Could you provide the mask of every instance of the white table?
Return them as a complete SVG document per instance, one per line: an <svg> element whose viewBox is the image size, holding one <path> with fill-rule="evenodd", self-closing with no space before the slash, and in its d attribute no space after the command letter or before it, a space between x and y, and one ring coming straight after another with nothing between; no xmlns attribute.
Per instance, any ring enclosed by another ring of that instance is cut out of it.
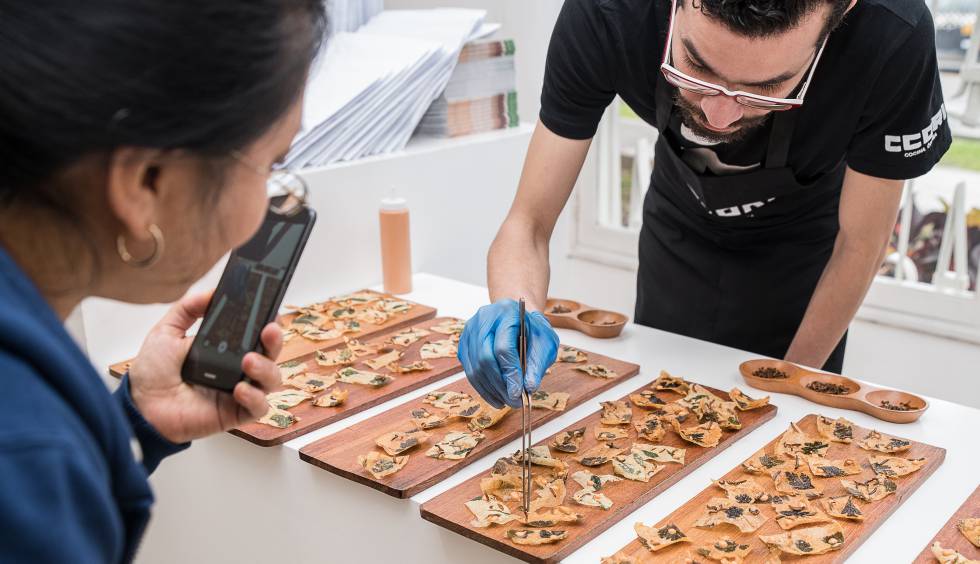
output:
<svg viewBox="0 0 980 564"><path fill-rule="evenodd" d="M486 456L451 477L408 500L399 500L339 477L299 460L298 452L303 446L464 376L460 374L279 446L265 449L226 434L200 441L188 451L164 463L153 479L159 502L138 560L147 563L198 562L221 563L261 562L268 564L314 562L428 564L444 562L474 564L517 562L512 558L421 519L419 505L467 478L487 471L494 460L519 449L519 439ZM638 520L652 525L778 435L791 423L811 412L847 417L858 424L948 449L945 463L852 555L851 562L910 562L980 482L980 454L964 435L952 436L952 428L980 430L980 410L934 399L920 422L907 425L888 424L860 413L818 406L795 396L774 394L771 401L780 408L774 419L743 438L563 561L569 564L597 564L600 556L610 555L634 538L633 523ZM661 369L726 391L736 384L752 394L741 379L736 368L753 354L630 324L621 337L611 340L592 339L574 331L559 330L562 342L642 365L640 373L536 430L536 437L545 437L589 414L601 400L616 399L655 378ZM440 315L469 316L487 300L486 289L424 274L415 276L415 291L407 298L438 307ZM868 374L864 377L887 385L887 374Z"/></svg>

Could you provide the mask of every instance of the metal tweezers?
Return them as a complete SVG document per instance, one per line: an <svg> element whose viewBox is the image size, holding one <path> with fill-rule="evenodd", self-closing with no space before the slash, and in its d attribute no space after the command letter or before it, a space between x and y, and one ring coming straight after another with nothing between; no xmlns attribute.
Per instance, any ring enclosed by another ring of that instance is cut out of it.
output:
<svg viewBox="0 0 980 564"><path fill-rule="evenodd" d="M526 320L526 304L523 297L519 302L519 322L518 347L522 381L522 498L522 509L526 518L529 510L532 486L531 463L531 448L532 444L531 433L531 403L529 395L523 380L527 371L527 356L528 338Z"/></svg>

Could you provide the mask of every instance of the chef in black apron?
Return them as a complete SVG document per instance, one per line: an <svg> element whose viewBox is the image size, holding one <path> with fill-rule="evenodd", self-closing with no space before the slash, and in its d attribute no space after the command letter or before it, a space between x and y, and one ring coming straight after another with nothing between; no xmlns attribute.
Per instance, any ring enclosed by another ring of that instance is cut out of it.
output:
<svg viewBox="0 0 980 564"><path fill-rule="evenodd" d="M548 49L539 117L513 207L491 248L488 263L490 295L496 305L526 295L540 309L549 288L548 239L607 106L618 96L644 121L658 129L651 183L645 199L639 243L635 322L764 355L842 371L847 326L866 292L895 221L903 180L926 174L948 149L951 139L939 78L932 18L923 0L796 0L784 3L759 0L565 0ZM459 356L468 358L470 380L490 390L501 380L512 381L515 370L505 361L499 336L512 333L509 308L481 309ZM697 92L662 67L671 52L671 67L717 89ZM757 95L794 100L779 112L759 108ZM673 50L668 49L668 31L675 16L677 21Z"/></svg>

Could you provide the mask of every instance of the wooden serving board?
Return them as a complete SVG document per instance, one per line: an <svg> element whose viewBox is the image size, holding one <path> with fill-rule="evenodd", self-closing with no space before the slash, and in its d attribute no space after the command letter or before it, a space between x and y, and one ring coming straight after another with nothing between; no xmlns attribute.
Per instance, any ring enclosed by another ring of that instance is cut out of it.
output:
<svg viewBox="0 0 980 564"><path fill-rule="evenodd" d="M385 367L375 370L364 363L394 348L404 353L399 363L407 364L420 359L419 349L428 342L450 339L449 335L433 332L407 347L387 346L377 353L364 356L351 365L355 369L394 376L394 381L380 388L363 385L338 382L326 391L342 388L349 391L349 398L339 407L315 407L310 400L288 410L300 420L284 430L256 422L249 423L228 432L261 446L272 446L277 445L352 415L461 371L461 365L456 357L426 360L433 368L427 371L398 374ZM314 358L314 352L293 360L306 363L308 367L307 373L334 375L342 366L319 366ZM397 330L392 333L384 333L360 342L366 345L383 345ZM416 324L412 327L426 329L455 318L437 318ZM282 386L273 391L293 389Z"/></svg>
<svg viewBox="0 0 980 564"><path fill-rule="evenodd" d="M938 541L943 548L955 550L967 558L980 561L980 549L974 545L958 530L957 525L960 520L971 518L980 518L980 487L978 487L949 520L923 550L913 564L932 564L936 562L931 550L932 544Z"/></svg>
<svg viewBox="0 0 980 564"><path fill-rule="evenodd" d="M769 552L757 536L784 533L775 520L775 513L769 504L755 504L769 519L755 533L742 533L736 528L726 524L710 529L695 528L694 523L704 515L707 502L714 497L725 497L725 492L714 485L710 485L655 526L660 527L672 522L692 540L668 546L656 552L650 552L635 539L616 555L636 558L636 562L669 561L689 553L694 556L698 547L715 542L724 535L741 544L749 544L752 549L744 563L765 563ZM833 519L843 527L845 540L841 549L820 555L802 557L782 554L782 562L804 562L808 564L827 564L844 562L944 461L945 449L913 441L911 449L895 455L906 458L927 457L927 463L915 473L893 479L899 488L896 492L876 502L867 503L854 500L865 516L864 522ZM880 453L864 451L854 443L847 444L831 442L826 454L827 459L853 459L862 465L862 474L844 477L856 481L865 481L875 476L868 464L868 455ZM825 490L823 499L846 494L838 478L817 478L814 482ZM765 487L772 487L772 480L766 476L748 474L740 465L719 479L738 480L753 478ZM797 425L808 435L819 437L816 427L817 415L810 414L798 421ZM772 453L779 436L753 455L752 460L765 453ZM864 437L870 430L853 425L853 434L855 442ZM813 504L823 509L818 499ZM793 530L800 530L809 527L805 525Z"/></svg>
<svg viewBox="0 0 980 564"><path fill-rule="evenodd" d="M301 459L333 473L399 498L409 497L448 477L479 458L520 436L521 432L521 415L519 409L514 410L496 425L484 431L486 438L463 460L441 460L426 456L425 451L450 431L467 431L467 420L455 420L444 426L430 431L432 437L420 447L408 452L410 459L402 471L377 480L357 463L357 458L374 450L382 452L375 444L375 439L387 432L413 428L410 418L410 411L422 407L433 408L419 399L396 407L338 433L308 445L300 450ZM639 372L639 366L600 355L588 353L588 362L602 364L616 372L619 377L611 379L597 378L575 370L575 363L555 363L551 373L545 376L542 389L552 392L566 392L570 394L566 411L577 406ZM559 416L564 413L535 408L532 412L533 423L536 427ZM464 379L446 386L444 390L464 392L479 400L479 395Z"/></svg>
<svg viewBox="0 0 980 564"><path fill-rule="evenodd" d="M298 335L285 342L277 362L284 362L308 355L317 350L326 350L335 348L344 344L344 337L357 339L362 341L379 334L410 326L435 317L437 310L431 307L406 300L387 294L365 289L353 293L365 293L406 302L412 305L410 310L401 314L392 314L384 324L361 323L361 330L355 333L350 333L334 339L318 341L310 340ZM130 359L110 365L109 372L113 377L120 378L124 375L131 365L132 359ZM290 323L297 317L297 313L289 313L278 316L277 321L282 327L289 327ZM331 303L329 299L322 303Z"/></svg>
<svg viewBox="0 0 980 564"><path fill-rule="evenodd" d="M526 562L537 563L558 562L649 501L740 439L776 415L777 406L767 405L761 408L738 413L743 428L735 432L724 431L722 439L716 447L706 448L686 442L670 430L658 444L686 449L685 465L667 464L647 482L627 480L607 485L602 490L615 504L608 510L576 504L570 497L582 487L569 478L566 482L568 492L564 505L585 516L580 522L571 526L561 525L548 528L568 531L568 538L556 544L533 546L515 545L503 536L507 529L520 527L494 525L488 528L475 528L469 523L475 518L464 503L482 495L480 481L490 474L478 475L423 504L420 515L425 519ZM599 443L593 431L599 423L601 409L590 415L565 428L562 432L586 427L585 438L579 449L579 454ZM580 470L588 470L596 474L614 474L611 462L596 468L588 468L573 459L580 455L560 452L552 448L552 455L568 464L570 475ZM627 450L635 442L650 443L644 439L638 439L635 429L629 425L629 438L616 440L614 444ZM658 397L668 402L684 397L668 391L656 391ZM639 418L646 410L633 406L633 418ZM713 388L706 388L723 399L729 398L726 393ZM554 435L536 444L550 445ZM649 388L648 384L632 392L636 393Z"/></svg>

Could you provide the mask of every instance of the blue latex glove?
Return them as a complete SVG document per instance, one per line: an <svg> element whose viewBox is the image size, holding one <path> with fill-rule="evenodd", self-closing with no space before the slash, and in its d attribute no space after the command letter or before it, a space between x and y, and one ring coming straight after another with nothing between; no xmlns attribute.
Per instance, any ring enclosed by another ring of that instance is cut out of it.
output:
<svg viewBox="0 0 980 564"><path fill-rule="evenodd" d="M489 404L499 409L505 404L518 409L521 405L522 383L530 393L539 388L544 373L555 361L560 339L541 312L529 312L526 316L528 334L527 375L522 377L520 366L518 346L519 324L519 305L515 300L507 299L482 307L466 324L459 343L458 355L470 383Z"/></svg>

